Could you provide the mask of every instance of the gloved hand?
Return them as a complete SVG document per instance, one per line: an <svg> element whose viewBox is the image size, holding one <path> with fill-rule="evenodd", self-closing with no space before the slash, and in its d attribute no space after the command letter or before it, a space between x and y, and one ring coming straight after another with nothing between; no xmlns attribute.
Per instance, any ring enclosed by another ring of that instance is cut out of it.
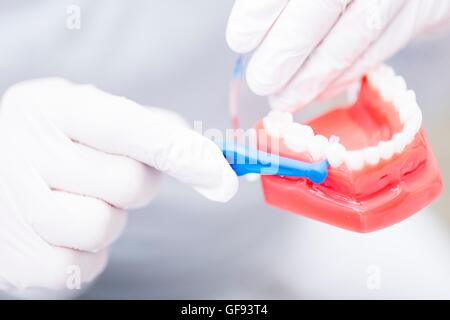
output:
<svg viewBox="0 0 450 320"><path fill-rule="evenodd" d="M295 110L304 106L317 98L325 98L339 92L361 77L371 67L388 58L409 42L413 36L448 23L450 15L450 1L443 0L298 0L236 0L227 28L227 41L233 50L240 53L246 53L256 49L248 65L247 72L247 81L249 86L256 94L270 96L271 107Z"/></svg>
<svg viewBox="0 0 450 320"><path fill-rule="evenodd" d="M159 172L163 172L191 186L206 198L217 201L228 201L238 188L236 176L215 144L187 127L186 123L176 114L156 108L145 108L125 98L108 94L88 85L77 85L61 79L52 78L29 81L14 85L3 96L0 112L0 285L3 289L43 288L56 289L66 288L70 276L81 275L81 282L90 282L103 270L107 261L107 247L119 236L126 222L125 209L140 207L148 203L157 191Z"/></svg>

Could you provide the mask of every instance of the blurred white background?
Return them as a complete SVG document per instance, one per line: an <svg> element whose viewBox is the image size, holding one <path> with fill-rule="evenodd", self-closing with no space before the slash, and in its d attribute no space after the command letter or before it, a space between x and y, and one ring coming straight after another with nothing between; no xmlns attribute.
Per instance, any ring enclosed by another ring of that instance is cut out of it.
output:
<svg viewBox="0 0 450 320"><path fill-rule="evenodd" d="M450 103L450 36L434 37L415 42L390 62L416 92L425 116L425 125L432 146L440 162L444 180L444 192L433 206L400 224L379 232L367 235L355 234L267 207L263 202L259 184L242 181L238 195L228 204L209 203L189 188L166 178L159 197L147 208L131 215L125 234L112 248L109 266L94 286L84 294L83 298L367 298L450 298L450 197L445 185L450 179L450 150L448 146ZM114 94L126 96L142 104L164 107L178 111L190 121L202 120L204 127L226 128L229 122L227 108L228 83L234 56L225 43L224 32L232 1L193 0L189 1L163 0L108 1L104 0L16 1L0 0L0 91L19 81L35 77L61 76L77 82L90 83ZM265 100L245 91L242 98L244 125L248 126L269 111ZM67 7L74 4L81 8L81 30L66 29Z"/></svg>

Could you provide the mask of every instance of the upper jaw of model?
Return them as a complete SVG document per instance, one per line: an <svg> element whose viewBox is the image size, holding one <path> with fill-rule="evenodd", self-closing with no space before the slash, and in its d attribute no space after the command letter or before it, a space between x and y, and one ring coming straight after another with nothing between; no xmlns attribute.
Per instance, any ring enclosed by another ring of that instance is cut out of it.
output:
<svg viewBox="0 0 450 320"><path fill-rule="evenodd" d="M408 145L413 142L416 135L420 130L422 122L422 113L416 101L415 93L407 88L405 80L400 76L396 75L391 67L381 65L368 74L367 79L371 88L378 92L384 101L393 105L398 115L402 130L392 135L391 139L386 141L379 141L377 145L367 147L360 149L349 150L339 142L339 137L333 136L329 138L319 134L315 134L310 126L294 122L292 113L272 110L263 120L263 126L268 135L276 139L282 139L285 145L292 151L296 153L308 153L313 161L327 160L332 168L339 168L344 166L351 171L360 170L367 165L375 166L382 160L388 160L397 154L401 154Z"/></svg>

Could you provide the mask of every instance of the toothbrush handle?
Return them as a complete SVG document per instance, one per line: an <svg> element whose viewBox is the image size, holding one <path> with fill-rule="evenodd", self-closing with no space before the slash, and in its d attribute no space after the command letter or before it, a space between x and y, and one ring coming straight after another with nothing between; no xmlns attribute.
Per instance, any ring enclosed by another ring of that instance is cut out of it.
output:
<svg viewBox="0 0 450 320"><path fill-rule="evenodd" d="M326 178L328 166L328 161L324 160L319 162L311 163L304 162L271 154L266 153L258 150L254 150L240 145L229 143L227 143L222 146L222 150L231 167L235 171L238 176L244 175L249 173L253 173L265 175L274 175L296 177L304 177L317 184L322 183Z"/></svg>

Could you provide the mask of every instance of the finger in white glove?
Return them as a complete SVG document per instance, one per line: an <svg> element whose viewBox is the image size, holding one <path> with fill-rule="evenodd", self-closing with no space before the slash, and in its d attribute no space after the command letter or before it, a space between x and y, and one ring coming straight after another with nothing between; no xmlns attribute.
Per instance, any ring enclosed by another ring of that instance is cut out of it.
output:
<svg viewBox="0 0 450 320"><path fill-rule="evenodd" d="M125 209L138 207L150 202L157 189L159 172L162 171L192 186L207 198L218 201L228 201L237 190L237 178L217 146L211 141L192 131L177 114L155 108L145 108L125 98L113 96L88 85L77 85L61 79L52 78L29 81L15 85L4 94L0 111L0 171L2 178L0 182L0 278L3 286L15 288L28 288L37 287L59 289L67 286L69 266L80 267L81 282L90 282L103 270L107 260L107 247L119 236L126 222Z"/></svg>
<svg viewBox="0 0 450 320"><path fill-rule="evenodd" d="M270 100L273 107L297 106L302 107L316 98L336 78L351 67L364 53L384 32L391 22L401 11L406 4L402 1L379 0L376 7L369 7L366 1L356 1L352 3L316 49L310 55L307 61L296 71L296 75L288 85L278 94L273 95Z"/></svg>
<svg viewBox="0 0 450 320"><path fill-rule="evenodd" d="M231 49L239 53L247 53L253 50L261 43L269 29L274 23L289 1L290 0L260 0L256 1L252 0L236 0L229 18L226 34L227 41Z"/></svg>
<svg viewBox="0 0 450 320"><path fill-rule="evenodd" d="M291 110L302 107L319 97L323 97L347 87L375 65L392 55L404 46L417 34L440 26L450 20L450 2L446 0L379 0L375 1L355 0L290 0L284 3L281 13L266 3L255 1L247 1L243 6L237 0L230 17L227 38L231 48L241 53L246 39L253 49L256 38L260 39L247 71L247 81L251 89L257 94L269 96L272 107ZM263 17L262 21L273 21L263 32L262 24L258 25L251 13L257 11Z"/></svg>
<svg viewBox="0 0 450 320"><path fill-rule="evenodd" d="M380 61L384 61L392 56L401 48L407 45L408 40L421 33L431 31L428 29L418 29L415 20L418 16L424 19L427 17L423 24L427 23L432 30L437 29L444 28L450 21L447 16L450 15L450 1L439 1L435 3L432 1L425 1L419 6L408 3L398 16L387 28L377 41L368 47L355 63L350 66L335 79L330 83L325 91L332 91L339 92L345 89L352 83L358 80L372 68L378 65ZM405 27L408 21L410 25Z"/></svg>
<svg viewBox="0 0 450 320"><path fill-rule="evenodd" d="M249 87L258 95L271 95L281 90L303 64L338 20L348 1L340 1L320 0L318 1L290 1L285 8L259 47L258 47L248 65L246 76Z"/></svg>

